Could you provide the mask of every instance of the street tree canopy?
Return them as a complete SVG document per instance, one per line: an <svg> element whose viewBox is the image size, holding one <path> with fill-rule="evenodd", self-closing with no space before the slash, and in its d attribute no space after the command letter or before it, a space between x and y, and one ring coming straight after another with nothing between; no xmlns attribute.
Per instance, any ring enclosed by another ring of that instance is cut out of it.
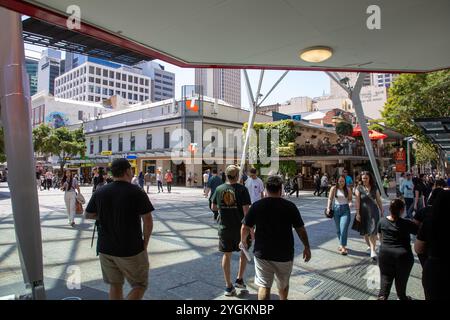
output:
<svg viewBox="0 0 450 320"><path fill-rule="evenodd" d="M395 80L392 86L389 90L389 97L381 113L386 126L392 128L397 131L406 136L412 136L417 142L417 155L419 155L416 160L418 164L424 164L431 161L436 161L438 156L436 146L431 143L419 128L414 124L413 119L417 118L438 117L446 117L450 116L450 70L446 70L437 72L422 74L402 74Z"/></svg>
<svg viewBox="0 0 450 320"><path fill-rule="evenodd" d="M79 155L83 158L86 150L85 143L85 136L82 127L73 131L68 130L68 128L64 127L56 128L56 129L45 124L42 124L33 129L33 143L35 152L41 153L46 156L57 156L59 159L61 171L62 173L64 167L67 162L67 158L71 158Z"/></svg>

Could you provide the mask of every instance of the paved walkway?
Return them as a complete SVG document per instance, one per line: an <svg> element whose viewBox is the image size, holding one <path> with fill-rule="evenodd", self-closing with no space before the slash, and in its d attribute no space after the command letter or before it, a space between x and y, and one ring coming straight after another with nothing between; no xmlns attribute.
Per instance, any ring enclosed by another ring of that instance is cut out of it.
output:
<svg viewBox="0 0 450 320"><path fill-rule="evenodd" d="M216 227L201 189L174 187L172 194L156 193L154 188L149 196L156 209L154 213L154 230L149 249L150 266L149 287L145 295L145 299L256 299L256 288L253 284L254 270L253 261L247 267L246 276L250 292L231 298L223 297L224 282L221 267L221 255L217 249L218 244ZM302 246L297 238L293 273L290 284L290 299L375 299L379 268L370 261L363 238L351 230L349 237L349 256L342 256L336 253L338 245L334 222L322 216L327 199L312 196L312 192L301 192L300 198L290 198L299 208L306 225L312 249L312 260L306 264L302 260ZM48 298L59 299L72 296L88 299L107 299L107 286L103 283L99 263L95 253L95 246L91 249L92 222L77 218L76 228L68 227L62 191L39 191L45 272L45 282ZM3 182L0 186L0 296L25 293L16 245L9 191ZM416 299L424 299L421 284L421 268L417 258L408 285L408 294ZM73 270L80 270L81 280L81 289L69 290L66 285L66 279L73 279ZM232 269L233 277L237 271L238 254L234 254ZM91 187L83 187L82 191L88 201ZM391 299L396 299L394 288Z"/></svg>

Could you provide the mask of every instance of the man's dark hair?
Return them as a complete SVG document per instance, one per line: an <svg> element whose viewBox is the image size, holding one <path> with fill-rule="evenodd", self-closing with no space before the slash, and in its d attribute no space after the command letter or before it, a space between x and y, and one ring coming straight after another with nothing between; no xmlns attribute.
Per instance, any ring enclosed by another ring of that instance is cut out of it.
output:
<svg viewBox="0 0 450 320"><path fill-rule="evenodd" d="M251 168L250 171L251 174L257 174L257 172L256 168Z"/></svg>
<svg viewBox="0 0 450 320"><path fill-rule="evenodd" d="M435 188L445 188L447 185L446 181L443 179L439 179L435 181Z"/></svg>
<svg viewBox="0 0 450 320"><path fill-rule="evenodd" d="M119 178L123 177L127 169L131 168L131 166L127 159L121 158L120 159L116 159L112 162L111 169L111 170L113 177Z"/></svg>
<svg viewBox="0 0 450 320"><path fill-rule="evenodd" d="M212 169L212 174L217 174L217 169L215 168Z"/></svg>
<svg viewBox="0 0 450 320"><path fill-rule="evenodd" d="M268 192L273 194L277 193L281 190L283 185L283 181L280 176L275 175L271 175L267 180L266 184L266 188Z"/></svg>
<svg viewBox="0 0 450 320"><path fill-rule="evenodd" d="M390 204L390 210L391 216L392 216L396 219L398 219L400 217L400 213L405 207L405 203L401 200L397 198L397 199L392 200Z"/></svg>

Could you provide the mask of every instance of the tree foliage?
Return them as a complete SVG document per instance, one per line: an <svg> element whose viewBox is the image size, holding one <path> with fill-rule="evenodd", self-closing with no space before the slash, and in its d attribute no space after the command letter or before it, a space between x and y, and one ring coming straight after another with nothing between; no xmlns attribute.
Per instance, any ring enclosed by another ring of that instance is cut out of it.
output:
<svg viewBox="0 0 450 320"><path fill-rule="evenodd" d="M78 155L84 157L86 149L85 142L85 136L83 131L83 127L72 131L65 127L56 128L56 129L45 124L41 124L33 130L33 143L35 152L41 153L46 156L57 156L59 159L61 171L62 172L68 158L74 157Z"/></svg>
<svg viewBox="0 0 450 320"><path fill-rule="evenodd" d="M346 121L342 121L336 124L336 134L344 136L351 136L353 131L353 127L352 124Z"/></svg>
<svg viewBox="0 0 450 320"><path fill-rule="evenodd" d="M389 90L389 97L381 113L385 124L397 131L406 136L412 136L417 142L417 164L424 163L436 160L438 156L436 146L429 141L420 129L413 121L416 118L439 117L446 117L450 116L450 70L445 70L436 72L424 74L405 74L401 75L394 81L393 85Z"/></svg>

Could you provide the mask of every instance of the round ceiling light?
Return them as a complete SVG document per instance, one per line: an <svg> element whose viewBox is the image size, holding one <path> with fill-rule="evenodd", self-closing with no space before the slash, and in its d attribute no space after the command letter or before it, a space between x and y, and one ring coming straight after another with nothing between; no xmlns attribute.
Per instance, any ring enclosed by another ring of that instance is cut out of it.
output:
<svg viewBox="0 0 450 320"><path fill-rule="evenodd" d="M331 48L330 47L322 46L315 46L317 47L312 47L305 49L301 51L299 57L303 60L307 62L311 62L315 63L322 62L328 59L332 56L333 52Z"/></svg>

